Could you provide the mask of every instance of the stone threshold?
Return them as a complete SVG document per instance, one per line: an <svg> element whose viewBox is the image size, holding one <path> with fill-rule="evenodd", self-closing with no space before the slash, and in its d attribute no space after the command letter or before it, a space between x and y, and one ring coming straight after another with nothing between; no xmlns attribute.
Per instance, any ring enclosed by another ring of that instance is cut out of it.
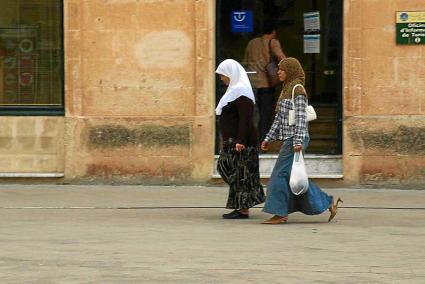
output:
<svg viewBox="0 0 425 284"><path fill-rule="evenodd" d="M310 178L337 179L343 179L343 166L342 155L328 155L312 154L308 154L304 156L308 174ZM260 178L270 178L272 170L279 155L275 154L261 154L260 157ZM221 178L216 169L217 161L219 156L215 155L213 178Z"/></svg>
<svg viewBox="0 0 425 284"><path fill-rule="evenodd" d="M60 178L64 177L64 173L57 173L53 172L45 173L31 173L27 172L23 173L19 172L8 172L6 173L0 173L0 178Z"/></svg>

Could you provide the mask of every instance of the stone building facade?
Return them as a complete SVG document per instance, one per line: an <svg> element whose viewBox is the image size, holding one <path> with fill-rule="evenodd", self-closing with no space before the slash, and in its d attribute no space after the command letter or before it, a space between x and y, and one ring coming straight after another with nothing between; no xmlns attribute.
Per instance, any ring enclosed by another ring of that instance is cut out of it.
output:
<svg viewBox="0 0 425 284"><path fill-rule="evenodd" d="M2 116L0 127L0 177L55 177L54 182L117 182L145 183L210 182L213 173L215 140L215 94L216 0L92 0L66 0L64 4L64 116ZM407 186L425 186L425 45L395 45L395 11L425 10L423 0L344 0L343 25L343 122L342 150L343 176L338 182L348 185Z"/></svg>
<svg viewBox="0 0 425 284"><path fill-rule="evenodd" d="M349 184L401 185L406 184L423 186L425 182L425 90L425 45L396 45L395 17L396 11L423 11L425 7L423 1L345 1L344 18L344 87L343 92L344 110L344 149L343 153L344 171L344 181Z"/></svg>

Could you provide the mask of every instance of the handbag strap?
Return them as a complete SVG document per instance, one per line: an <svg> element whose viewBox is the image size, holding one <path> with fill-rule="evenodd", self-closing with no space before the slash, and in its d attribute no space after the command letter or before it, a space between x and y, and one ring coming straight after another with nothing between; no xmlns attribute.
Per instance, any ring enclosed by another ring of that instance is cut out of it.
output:
<svg viewBox="0 0 425 284"><path fill-rule="evenodd" d="M294 98L294 96L295 88L300 86L305 90L304 86L301 84L297 84L293 87L292 91L292 95L291 104L292 102L293 109L295 109ZM308 98L306 94L307 105L308 107Z"/></svg>
<svg viewBox="0 0 425 284"><path fill-rule="evenodd" d="M269 48L269 55L270 57L269 62L271 62L275 61L274 59L274 55L272 50L271 43L273 39L269 40L268 46Z"/></svg>

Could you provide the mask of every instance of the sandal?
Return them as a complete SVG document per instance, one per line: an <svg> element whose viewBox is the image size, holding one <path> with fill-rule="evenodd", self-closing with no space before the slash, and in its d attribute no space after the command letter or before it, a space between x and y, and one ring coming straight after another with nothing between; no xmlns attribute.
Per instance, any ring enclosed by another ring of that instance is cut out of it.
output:
<svg viewBox="0 0 425 284"><path fill-rule="evenodd" d="M336 215L338 211L338 206L339 202L343 203L343 200L340 198L339 197L336 203L337 204L332 204L329 208L330 213L331 213L329 217L328 222L330 222Z"/></svg>
<svg viewBox="0 0 425 284"><path fill-rule="evenodd" d="M281 216L276 215L261 223L264 224L270 224L275 225L285 223L288 221L288 217L286 216Z"/></svg>

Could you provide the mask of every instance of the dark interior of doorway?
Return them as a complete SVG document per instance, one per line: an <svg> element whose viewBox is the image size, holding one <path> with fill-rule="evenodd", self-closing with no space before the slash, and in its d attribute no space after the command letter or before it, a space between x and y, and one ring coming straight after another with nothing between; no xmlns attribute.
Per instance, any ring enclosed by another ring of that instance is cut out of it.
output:
<svg viewBox="0 0 425 284"><path fill-rule="evenodd" d="M217 0L216 61L218 65L223 59L231 58L242 61L246 45L253 38L261 35L264 21L272 19L276 22L278 27L277 31L279 40L286 56L295 57L299 59L306 73L306 88L311 96L310 102L315 108L318 114L318 119L310 123L310 131L311 141L307 152L318 154L329 154L333 155L342 153L342 20L343 9L341 0ZM320 54L304 54L304 35L309 33L304 32L304 13L320 11L320 33L320 48ZM232 33L231 28L231 12L241 10L253 11L253 32L247 33ZM225 88L217 79L216 97L218 102L224 92ZM217 153L219 146L219 129L217 127L216 149ZM278 151L278 144L273 150Z"/></svg>

